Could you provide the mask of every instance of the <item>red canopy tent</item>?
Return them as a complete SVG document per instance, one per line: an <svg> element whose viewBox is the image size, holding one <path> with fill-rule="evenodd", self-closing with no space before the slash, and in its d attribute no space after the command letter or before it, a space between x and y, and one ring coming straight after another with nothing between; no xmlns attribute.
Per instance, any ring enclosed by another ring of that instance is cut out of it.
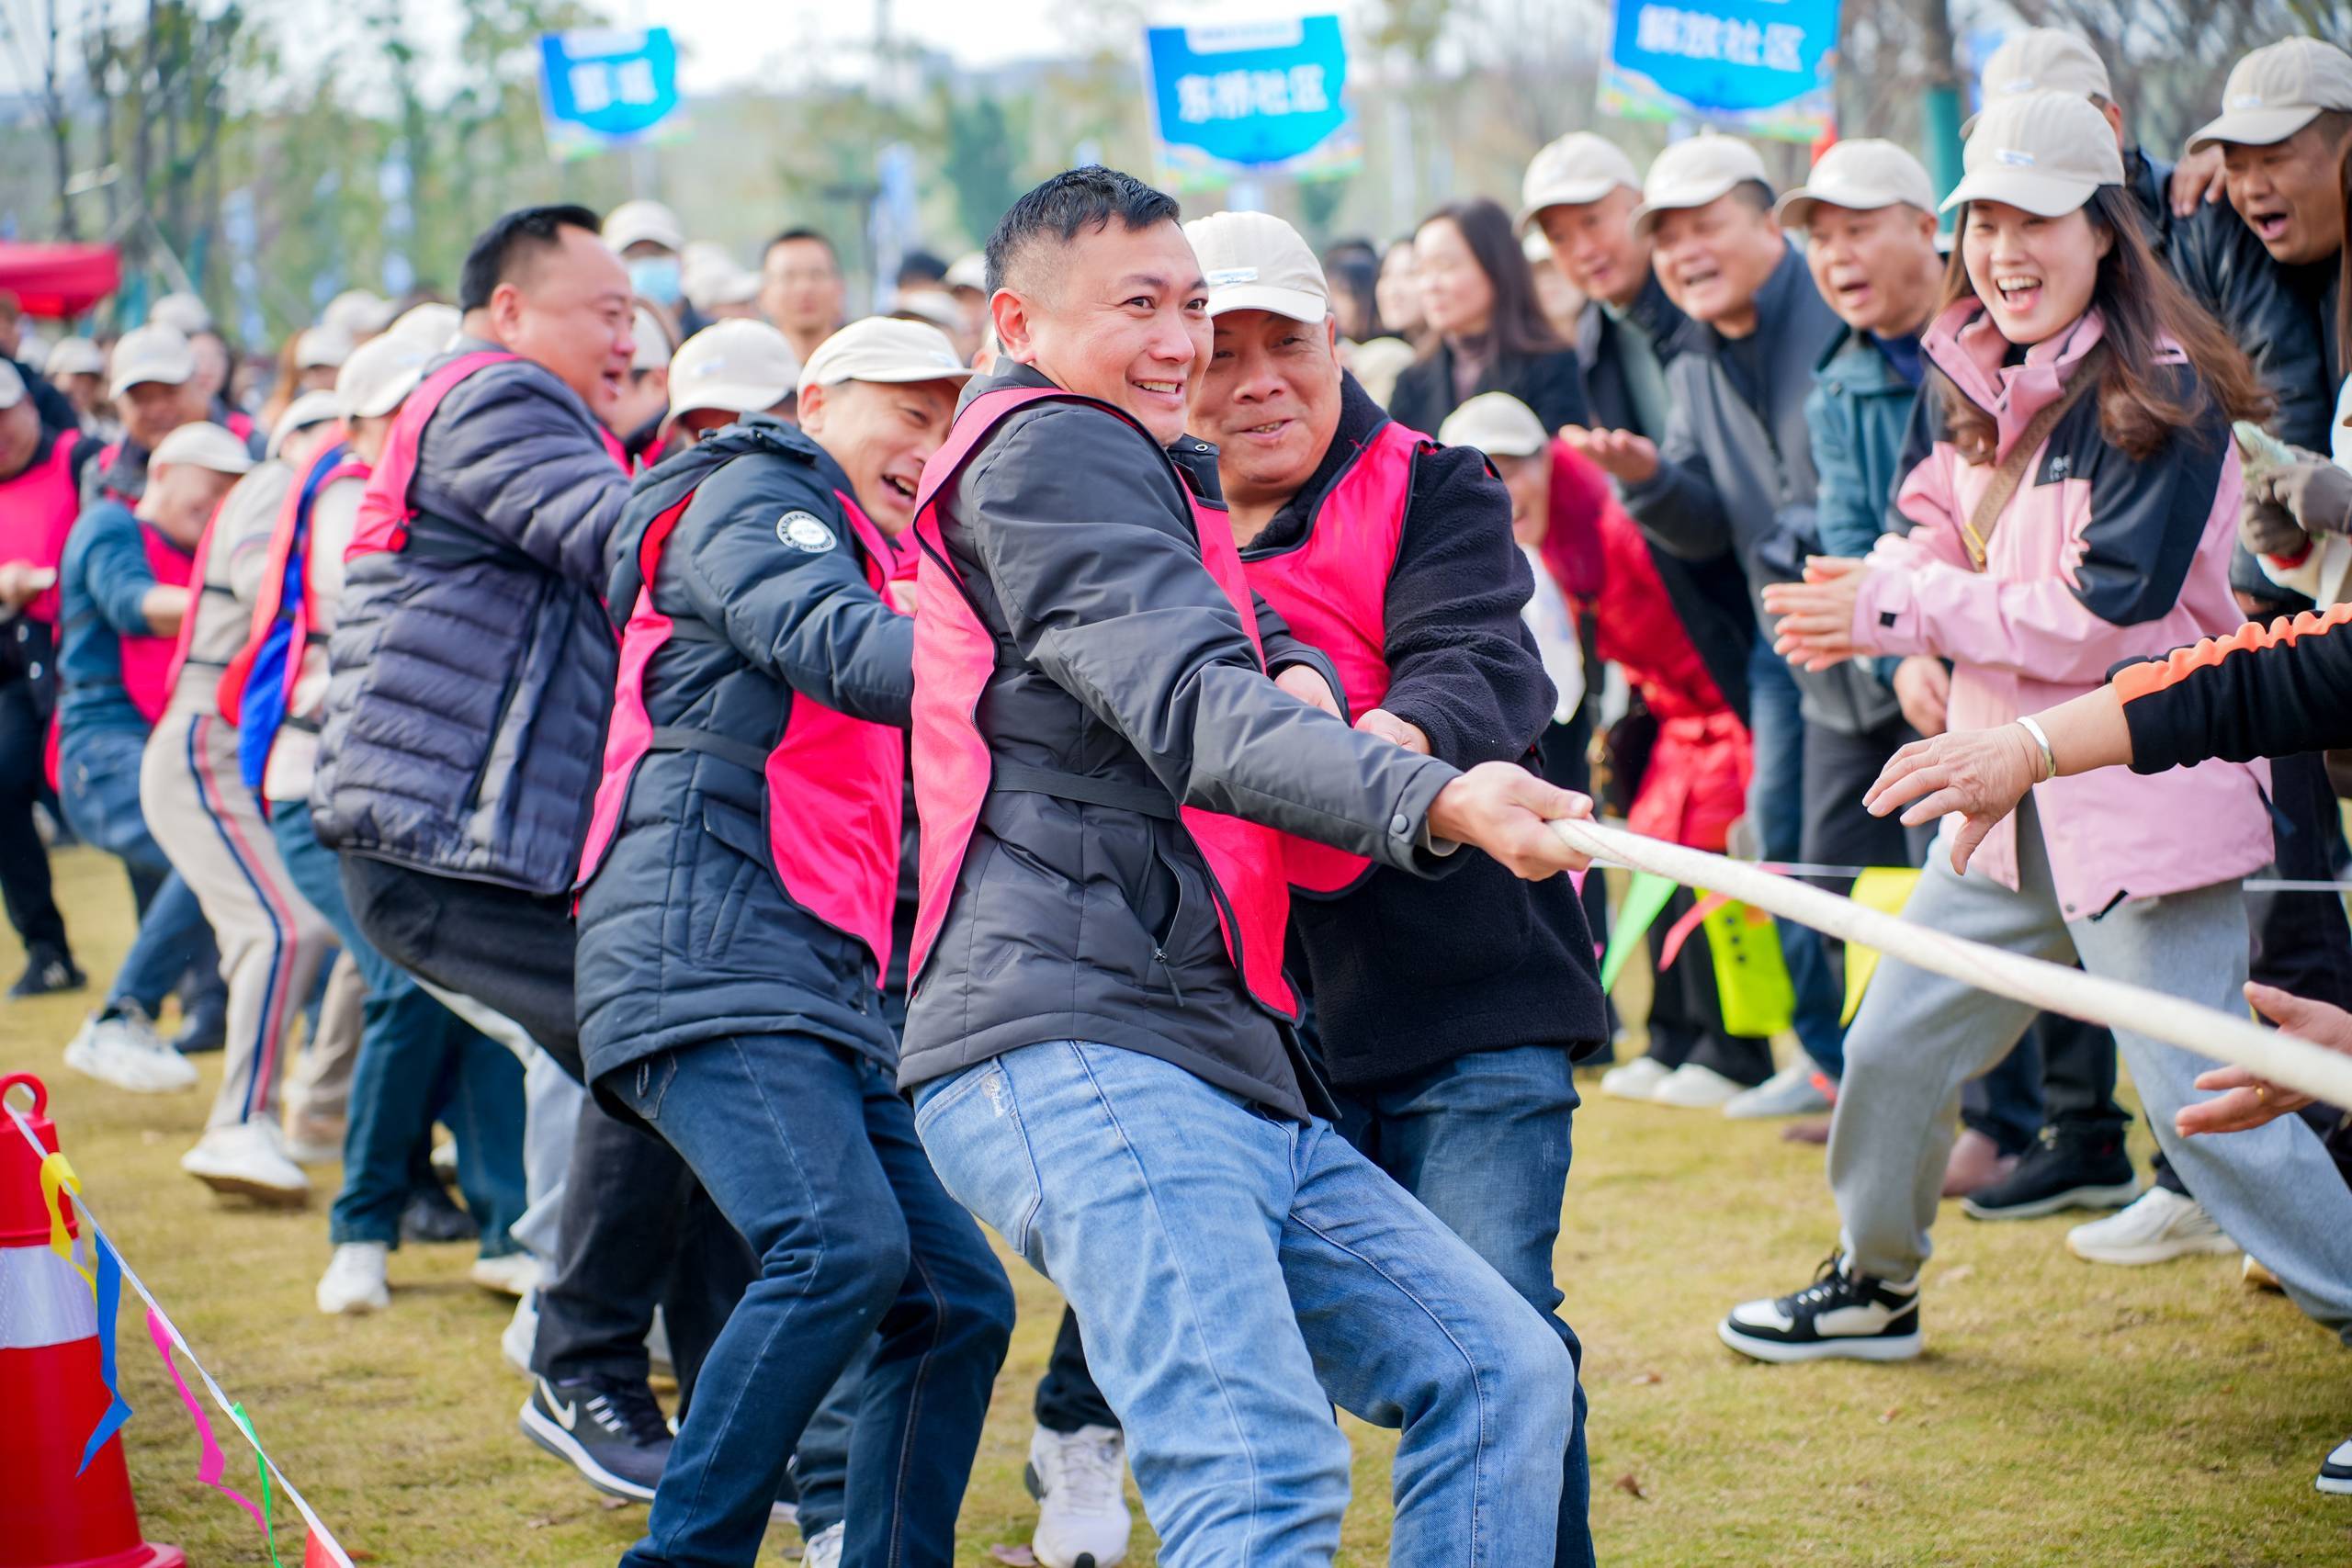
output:
<svg viewBox="0 0 2352 1568"><path fill-rule="evenodd" d="M0 290L15 294L27 314L48 319L78 315L114 292L121 281L120 257L115 245L99 243L23 243L0 242Z"/></svg>

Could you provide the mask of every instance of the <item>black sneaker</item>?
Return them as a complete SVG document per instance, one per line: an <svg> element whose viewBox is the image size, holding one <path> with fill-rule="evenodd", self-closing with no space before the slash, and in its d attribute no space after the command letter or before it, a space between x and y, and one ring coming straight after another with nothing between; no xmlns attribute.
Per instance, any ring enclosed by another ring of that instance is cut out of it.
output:
<svg viewBox="0 0 2352 1568"><path fill-rule="evenodd" d="M468 1242L479 1239L480 1225L466 1210L457 1204L437 1182L424 1182L413 1189L399 1218L400 1233L402 1242L427 1244Z"/></svg>
<svg viewBox="0 0 2352 1568"><path fill-rule="evenodd" d="M552 1384L542 1375L535 1378L533 1394L519 1414L519 1426L527 1437L576 1469L592 1486L609 1495L650 1503L660 1482L674 1438L650 1387L642 1382L588 1378Z"/></svg>
<svg viewBox="0 0 2352 1568"><path fill-rule="evenodd" d="M2044 1126L2036 1144L2026 1151L2011 1173L1963 1198L1962 1209L1977 1220L2012 1220L2044 1216L2072 1209L2121 1209L2137 1198L2140 1189L2120 1130L2058 1124Z"/></svg>
<svg viewBox="0 0 2352 1568"><path fill-rule="evenodd" d="M1917 1280L1899 1285L1847 1272L1842 1256L1835 1253L1821 1265L1812 1286L1791 1296L1744 1303L1733 1310L1719 1326L1719 1337L1734 1350L1762 1361L1787 1362L1832 1358L1888 1361L1913 1359L1920 1352Z"/></svg>
<svg viewBox="0 0 2352 1568"><path fill-rule="evenodd" d="M7 993L13 998L23 998L82 989L86 984L86 976L74 964L70 954L60 948L40 943L28 951L27 969Z"/></svg>
<svg viewBox="0 0 2352 1568"><path fill-rule="evenodd" d="M2324 1461L2315 1483L2316 1489L2323 1493L2339 1495L2352 1495L2352 1438L2348 1438L2334 1450Z"/></svg>

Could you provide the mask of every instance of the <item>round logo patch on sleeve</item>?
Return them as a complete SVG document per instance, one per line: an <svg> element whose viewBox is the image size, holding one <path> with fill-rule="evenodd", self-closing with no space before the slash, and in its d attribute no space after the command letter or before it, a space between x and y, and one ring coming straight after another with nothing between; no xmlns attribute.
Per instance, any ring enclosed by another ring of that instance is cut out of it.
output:
<svg viewBox="0 0 2352 1568"><path fill-rule="evenodd" d="M836 545L836 536L831 528L816 515L805 510L795 510L783 514L775 526L780 542L804 553L823 553L832 550Z"/></svg>

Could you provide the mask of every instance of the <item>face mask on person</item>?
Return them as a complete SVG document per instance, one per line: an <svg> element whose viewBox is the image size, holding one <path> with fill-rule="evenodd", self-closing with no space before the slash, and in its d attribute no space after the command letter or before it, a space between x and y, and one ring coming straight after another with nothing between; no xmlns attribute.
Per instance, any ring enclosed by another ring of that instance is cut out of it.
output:
<svg viewBox="0 0 2352 1568"><path fill-rule="evenodd" d="M666 306L675 306L682 297L682 268L680 259L673 254L631 258L627 264L632 288L635 293Z"/></svg>

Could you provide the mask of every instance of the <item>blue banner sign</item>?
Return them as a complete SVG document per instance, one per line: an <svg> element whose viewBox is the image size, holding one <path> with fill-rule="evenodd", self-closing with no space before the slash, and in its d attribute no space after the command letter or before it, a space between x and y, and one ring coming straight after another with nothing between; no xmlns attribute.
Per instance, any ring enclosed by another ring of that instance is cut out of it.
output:
<svg viewBox="0 0 2352 1568"><path fill-rule="evenodd" d="M542 102L550 146L558 157L569 158L630 144L680 129L676 49L667 28L633 30L598 29L543 35L540 39Z"/></svg>
<svg viewBox="0 0 2352 1568"><path fill-rule="evenodd" d="M1192 188L1272 173L1319 178L1351 172L1361 163L1361 141L1342 98L1348 58L1338 16L1314 16L1261 22L1147 29L1147 62L1162 177L1178 187Z"/></svg>
<svg viewBox="0 0 2352 1568"><path fill-rule="evenodd" d="M1832 122L1831 91L1838 23L1838 0L1616 0L1610 59L1602 74L1599 105L1603 112L1637 119L1690 119L1748 136L1809 142L1819 140Z"/></svg>

